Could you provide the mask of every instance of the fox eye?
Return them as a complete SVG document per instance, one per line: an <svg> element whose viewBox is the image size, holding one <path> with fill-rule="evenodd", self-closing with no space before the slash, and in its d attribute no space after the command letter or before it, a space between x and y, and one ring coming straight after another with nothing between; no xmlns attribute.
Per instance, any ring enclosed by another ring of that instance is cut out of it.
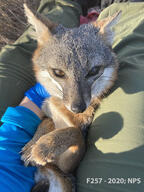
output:
<svg viewBox="0 0 144 192"><path fill-rule="evenodd" d="M96 75L99 73L101 67L99 66L95 67L93 67L89 72L86 77L88 78Z"/></svg>
<svg viewBox="0 0 144 192"><path fill-rule="evenodd" d="M57 69L53 69L53 72L56 77L62 78L66 75L65 74L62 70Z"/></svg>

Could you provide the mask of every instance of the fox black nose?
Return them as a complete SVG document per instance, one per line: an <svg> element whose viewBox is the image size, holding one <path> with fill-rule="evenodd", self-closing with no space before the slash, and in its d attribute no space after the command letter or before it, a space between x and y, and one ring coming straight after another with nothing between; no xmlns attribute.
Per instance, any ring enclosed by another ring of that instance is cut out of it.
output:
<svg viewBox="0 0 144 192"><path fill-rule="evenodd" d="M86 108L86 104L84 103L80 103L78 104L72 104L71 109L74 113L79 113L83 112Z"/></svg>

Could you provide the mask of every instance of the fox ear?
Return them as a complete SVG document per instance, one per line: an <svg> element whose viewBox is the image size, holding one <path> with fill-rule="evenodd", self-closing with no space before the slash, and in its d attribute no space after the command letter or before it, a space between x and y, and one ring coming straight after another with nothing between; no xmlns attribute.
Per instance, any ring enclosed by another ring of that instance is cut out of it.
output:
<svg viewBox="0 0 144 192"><path fill-rule="evenodd" d="M43 21L42 21L37 17L33 14L33 13L28 7L25 3L24 6L24 10L26 15L28 19L28 22L32 25L34 26L36 32L35 33L36 38L38 41L38 43L42 45L43 44L52 38L52 35L48 27L47 28L47 24L46 26ZM51 24L50 20L49 22L46 22L50 24Z"/></svg>
<svg viewBox="0 0 144 192"><path fill-rule="evenodd" d="M98 21L92 23L94 26L99 28L100 29L99 31L102 35L104 39L108 45L112 46L112 45L114 38L114 31L112 29L113 26L117 24L120 18L121 14L122 11L120 11L118 12L112 16L110 16L102 20Z"/></svg>

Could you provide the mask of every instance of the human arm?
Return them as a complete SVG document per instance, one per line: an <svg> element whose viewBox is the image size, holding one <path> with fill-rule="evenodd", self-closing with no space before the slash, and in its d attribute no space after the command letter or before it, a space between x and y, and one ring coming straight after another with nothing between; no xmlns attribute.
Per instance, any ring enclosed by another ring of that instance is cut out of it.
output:
<svg viewBox="0 0 144 192"><path fill-rule="evenodd" d="M38 107L32 100L35 101L35 98L39 97L40 98L38 103L42 103L44 99L49 95L44 91L41 85L36 84L36 85L26 92L26 95L18 107L9 107L2 118L3 125L0 128L0 168L1 166L0 173L0 186L3 191L7 192L30 191L30 190L34 183L34 180L33 180L35 168L33 167L25 167L21 160L21 156L20 152L26 143L31 139L35 132L37 127L41 121L44 115L40 108L41 106ZM30 96L31 100L28 98Z"/></svg>
<svg viewBox="0 0 144 192"><path fill-rule="evenodd" d="M25 167L22 161L21 160L21 156L20 152L22 148L32 137L37 127L41 121L39 117L33 112L29 109L23 106L19 106L14 108L13 107L9 107L2 118L3 125L0 128L0 183L1 191L6 192L18 192L22 191L29 192L34 183L34 179L33 181L35 169L34 167Z"/></svg>

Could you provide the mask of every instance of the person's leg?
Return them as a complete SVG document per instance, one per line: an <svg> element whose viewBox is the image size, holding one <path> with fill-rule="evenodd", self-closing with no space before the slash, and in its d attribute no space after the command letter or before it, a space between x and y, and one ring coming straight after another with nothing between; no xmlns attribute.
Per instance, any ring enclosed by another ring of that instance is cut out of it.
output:
<svg viewBox="0 0 144 192"><path fill-rule="evenodd" d="M144 0L100 0L100 8L103 9L109 6L114 3L118 3L131 2L144 2Z"/></svg>
<svg viewBox="0 0 144 192"><path fill-rule="evenodd" d="M29 27L25 33L12 45L8 45L3 48L0 54L0 118L8 106L15 106L19 104L23 97L25 91L31 87L35 82L34 74L33 74L31 58L32 58L32 54L36 47L36 41L32 40L30 35L31 27ZM54 22L56 23L60 23L67 27L75 27L79 25L79 19L81 12L81 8L79 4L75 1L69 0L42 0L38 9L38 12L44 15Z"/></svg>
<svg viewBox="0 0 144 192"><path fill-rule="evenodd" d="M118 57L120 67L118 79L110 95L104 99L95 115L95 119L89 131L87 152L83 160L80 164L77 175L78 188L78 192L134 192L143 192L144 188L144 123L143 119L144 109L144 85L143 81L144 77L144 25L143 21L144 15L144 3L118 3L112 5L103 11L99 18L107 17L108 15L112 15L117 11L122 10L122 15L120 21L115 27L115 41L113 47Z"/></svg>

